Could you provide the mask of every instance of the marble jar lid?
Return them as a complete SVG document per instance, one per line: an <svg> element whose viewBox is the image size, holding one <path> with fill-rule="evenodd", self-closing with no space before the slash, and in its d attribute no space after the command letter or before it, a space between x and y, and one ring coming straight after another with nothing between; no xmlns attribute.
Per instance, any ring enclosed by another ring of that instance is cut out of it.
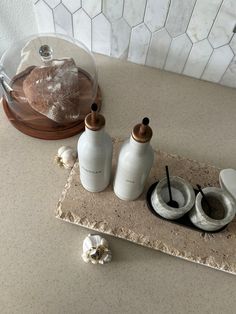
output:
<svg viewBox="0 0 236 314"><path fill-rule="evenodd" d="M151 196L151 201L154 211L164 218L172 220L178 219L191 210L194 205L195 199L195 194L193 189L190 183L183 179L179 177L175 176L170 176L170 180L172 195L173 200L179 204L179 208L170 207L168 204L169 200L168 184L166 176L158 183Z"/></svg>
<svg viewBox="0 0 236 314"><path fill-rule="evenodd" d="M207 187L202 190L208 200L212 208L211 209L207 208L207 204L204 205L203 196L202 198L201 192L197 194L194 208L189 212L189 217L192 223L197 227L203 230L208 231L215 231L219 230L228 224L234 219L236 212L236 204L233 198L227 192L222 189L214 187Z"/></svg>

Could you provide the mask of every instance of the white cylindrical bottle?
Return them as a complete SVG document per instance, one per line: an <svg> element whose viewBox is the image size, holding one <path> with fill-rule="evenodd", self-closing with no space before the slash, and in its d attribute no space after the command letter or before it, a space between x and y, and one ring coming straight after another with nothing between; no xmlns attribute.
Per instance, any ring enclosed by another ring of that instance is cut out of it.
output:
<svg viewBox="0 0 236 314"><path fill-rule="evenodd" d="M94 104L91 106L92 112L86 116L85 121L85 131L80 137L78 143L78 155L80 171L80 179L82 184L85 189L91 192L99 192L105 189L109 185L111 177L112 161L112 154L113 148L112 141L109 135L105 132L104 128L105 124L105 119L102 115L97 113L97 106L98 105Z"/></svg>
<svg viewBox="0 0 236 314"><path fill-rule="evenodd" d="M128 201L134 200L138 198L142 193L144 189L146 181L150 172L151 168L153 164L154 157L154 153L152 148L150 144L150 140L152 136L152 130L149 126L149 118L144 118L141 124L136 125L133 129L130 139L125 142L122 146L119 155L117 168L115 177L114 182L114 192L120 199Z"/></svg>

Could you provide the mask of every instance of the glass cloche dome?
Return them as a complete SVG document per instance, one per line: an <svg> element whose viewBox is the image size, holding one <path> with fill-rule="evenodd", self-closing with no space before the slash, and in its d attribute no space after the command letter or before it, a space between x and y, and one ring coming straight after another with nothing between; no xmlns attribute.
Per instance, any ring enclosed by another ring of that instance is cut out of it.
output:
<svg viewBox="0 0 236 314"><path fill-rule="evenodd" d="M97 74L95 62L93 57L89 50L81 43L74 39L60 34L50 34L34 35L17 42L5 52L0 61L0 85L3 98L3 104L6 115L15 127L24 133L36 137L46 139L58 139L68 137L78 133L83 129L85 116L90 112L90 106L95 101L100 108L101 102L101 96L97 81Z"/></svg>

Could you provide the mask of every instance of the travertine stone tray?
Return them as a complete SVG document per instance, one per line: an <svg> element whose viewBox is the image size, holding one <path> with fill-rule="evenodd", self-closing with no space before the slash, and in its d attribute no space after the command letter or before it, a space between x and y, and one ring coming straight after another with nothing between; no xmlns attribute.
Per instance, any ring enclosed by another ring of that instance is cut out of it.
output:
<svg viewBox="0 0 236 314"><path fill-rule="evenodd" d="M194 262L206 265L217 269L236 274L236 219L222 231L218 233L208 233L196 231L161 219L153 215L147 207L145 197L148 187L153 183L165 175L165 165L169 165L171 174L180 176L191 182L195 186L198 182L202 187L209 186L219 186L218 179L219 173L219 169L188 159L158 151L156 154L156 163L150 175L145 192L138 200L130 202L121 201L114 194L111 186L101 193L90 193L83 189L80 183L78 161L75 165L70 174L66 185L58 204L56 212L56 217L69 222L94 230L111 235L179 257ZM114 164L117 159L117 155L121 141L114 141Z"/></svg>

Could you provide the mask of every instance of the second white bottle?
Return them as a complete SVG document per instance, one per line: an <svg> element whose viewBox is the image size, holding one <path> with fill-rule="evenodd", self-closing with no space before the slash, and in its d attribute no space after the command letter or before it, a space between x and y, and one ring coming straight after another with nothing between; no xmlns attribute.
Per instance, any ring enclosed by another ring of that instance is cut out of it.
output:
<svg viewBox="0 0 236 314"><path fill-rule="evenodd" d="M97 106L98 105L94 104L91 106L92 112L86 116L85 121L85 131L80 137L78 143L78 155L80 171L80 179L82 184L85 189L91 192L99 192L105 189L109 185L111 177L112 161L112 154L113 148L112 141L109 135L105 132L104 128L105 124L105 119L102 115L97 113Z"/></svg>
<svg viewBox="0 0 236 314"><path fill-rule="evenodd" d="M149 143L151 139L152 135L152 130L149 126L149 118L144 118L141 124L136 125L133 129L130 139L125 142L122 146L119 154L118 163L115 177L114 182L114 192L120 199L128 201L134 200L138 198L142 193L153 163L154 157L154 153L152 148Z"/></svg>

